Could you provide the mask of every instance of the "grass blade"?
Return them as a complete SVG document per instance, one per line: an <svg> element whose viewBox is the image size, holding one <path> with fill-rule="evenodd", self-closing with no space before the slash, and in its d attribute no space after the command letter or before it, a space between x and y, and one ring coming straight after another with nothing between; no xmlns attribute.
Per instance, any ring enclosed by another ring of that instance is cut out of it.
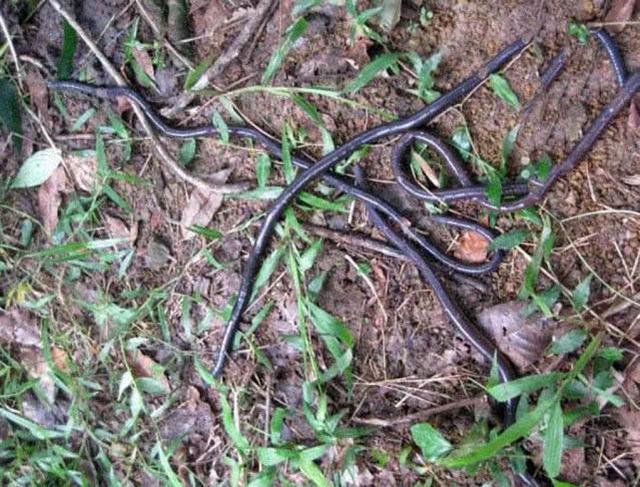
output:
<svg viewBox="0 0 640 487"><path fill-rule="evenodd" d="M283 42L273 54L261 80L262 84L270 84L287 54L297 39L301 37L308 28L308 23L304 18L300 18L287 30L285 38Z"/></svg>
<svg viewBox="0 0 640 487"><path fill-rule="evenodd" d="M559 401L556 401L551 410L549 419L544 438L543 455L543 464L546 471L550 478L555 478L560 474L563 446L563 414Z"/></svg>
<svg viewBox="0 0 640 487"><path fill-rule="evenodd" d="M397 53L385 53L374 60L365 66L355 79L350 82L345 89L346 92L351 93L355 93L367 84L380 73L393 66L398 62L400 55Z"/></svg>

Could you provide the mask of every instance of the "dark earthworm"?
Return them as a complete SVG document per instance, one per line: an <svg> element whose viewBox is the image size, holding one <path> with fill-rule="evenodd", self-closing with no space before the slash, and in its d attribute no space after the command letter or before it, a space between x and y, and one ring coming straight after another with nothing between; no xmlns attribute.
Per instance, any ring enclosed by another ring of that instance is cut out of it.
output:
<svg viewBox="0 0 640 487"><path fill-rule="evenodd" d="M376 228L380 230L391 243L414 263L423 279L433 290L444 311L459 333L479 351L485 359L491 362L495 361L501 381L506 382L515 380L518 376L513 366L509 360L466 316L451 297L440 280L435 274L431 266L419 251L389 225L376 209L367 204L368 213ZM505 404L505 413L502 425L506 428L515 423L518 398L512 398ZM521 482L528 487L534 487L540 484L527 472L516 474ZM354 168L357 184L363 186L363 181L362 171L357 164Z"/></svg>
<svg viewBox="0 0 640 487"><path fill-rule="evenodd" d="M321 175L329 184L358 199L372 205L402 227L406 236L439 261L454 271L474 275L481 275L495 270L502 259L501 253L497 252L492 255L489 261L480 265L463 262L446 254L405 223L405 219L396 209L380 198L353 185L346 179L332 172ZM153 108L140 94L128 87L102 87L74 81L49 81L48 86L52 89L83 94L108 99L123 97L137 104L161 134L173 138L186 138L219 135L219 131L214 125L186 128L176 128L166 124ZM234 136L251 138L264 146L270 153L279 158L283 155L279 141L253 128L240 126L228 126L229 133ZM449 217L433 216L436 221L440 220L444 223L459 228L473 230L492 240L494 236L492 232L482 225L466 219ZM292 161L301 168L308 169L317 163L299 155L292 155ZM469 188L469 194L479 198L485 191L484 185Z"/></svg>
<svg viewBox="0 0 640 487"><path fill-rule="evenodd" d="M615 41L605 28L593 28L588 30L597 39L606 52L608 56L614 72L618 85L623 86L627 77L627 73L621 53Z"/></svg>
<svg viewBox="0 0 640 487"><path fill-rule="evenodd" d="M401 133L428 122L478 87L488 75L497 70L524 50L528 44L519 39L501 51L478 72L428 106L408 117L378 126L355 137L316 163L301 157L295 157L294 162L306 169L278 198L264 220L255 242L254 248L248 259L237 299L227 326L216 365L213 371L214 376L221 375L236 332L252 291L254 279L267 244L280 215L307 183L322 175L334 186L372 205L384 213L403 228L403 233L440 261L458 271L474 274L489 272L496 268L502 257L502 252L495 252L490 261L480 266L465 264L445 254L412 229L407 227L401 215L387 203L333 175L324 174L340 161L347 157L362 145ZM218 135L218 129L212 125L186 129L174 128L164 123L145 99L136 92L126 87L98 87L70 81L49 82L51 88L90 95L108 99L123 96L139 105L159 131L166 136L179 138ZM277 157L281 157L281 148L279 142L254 129L245 127L229 127L229 134L248 137L256 140ZM470 228L492 239L492 232L479 224L470 221L448 217L433 217L435 219L460 228ZM482 186L467 188L468 194L480 201L485 190Z"/></svg>
<svg viewBox="0 0 640 487"><path fill-rule="evenodd" d="M557 77L564 68L568 59L568 48L563 48L551 61L545 68L544 72L540 76L540 84L542 90L546 90Z"/></svg>
<svg viewBox="0 0 640 487"><path fill-rule="evenodd" d="M544 183L534 179L528 182L528 193L518 199L498 205L493 205L486 200L478 200L475 196L467 194L464 187L466 174L460 174L461 164L457 156L447 148L443 142L424 132L413 132L406 134L401 142L394 149L392 160L395 175L402 187L413 195L426 201L436 201L442 199L446 201L453 201L465 199L476 199L482 206L501 212L510 212L520 210L534 205L541 201L559 177L563 176L574 168L591 148L601 134L610 123L640 89L640 70L629 76L615 97L604 108L584 134L583 138L577 143L563 162L554 166ZM456 190L449 190L447 196L441 196L439 191L424 191L408 180L401 167L404 154L415 138L427 144L436 149L444 159L451 172L463 186ZM509 187L521 191L516 184Z"/></svg>
<svg viewBox="0 0 640 487"><path fill-rule="evenodd" d="M500 53L480 71L424 109L409 117L381 125L359 135L316 163L299 156L292 158L297 165L306 169L279 197L263 223L246 266L240 291L227 327L214 372L217 377L222 373L232 342L253 287L253 282L263 253L274 227L283 211L307 183L318 177L323 177L331 184L365 202L369 208L382 212L392 221L400 225L404 236L445 264L459 271L469 273L483 273L495 269L503 255L497 252L487 264L471 266L459 262L438 250L423 237L407 226L401 215L388 204L360 188L355 187L343 178L327 172L338 162L346 158L361 145L413 129L428 122L475 89L488 76L522 51L527 46L521 41L516 41ZM502 211L510 211L535 204L541 199L556 179L572 169L590 148L609 122L624 106L640 85L640 75L636 73L630 77L613 101L605 108L564 162L553 169L546 182L531 181L526 185L518 183L506 187L506 195L526 195L515 201L501 205L495 209ZM212 126L178 129L168 126L139 94L129 88L119 87L104 88L73 82L52 82L51 88L108 98L123 96L138 104L160 132L171 137L192 137L218 135L218 130ZM494 209L484 195L485 187L471 186L469 178L460 171L462 164L446 155L445 159L462 187L451 190L439 190L432 193L439 201L453 201L464 198L476 200L482 206ZM233 136L249 137L256 140L277 157L281 157L281 149L278 141L256 130L245 127L228 127ZM495 350L490 341L472 326L462 332L485 356ZM493 235L489 230L473 222L445 216L432 217L440 223L472 229L491 239ZM443 304L445 311L459 328L462 320L466 320L457 308L446 308L451 299L447 297ZM441 153L448 150L446 144L430 138L431 146ZM405 138L430 137L423 132L410 132ZM502 367L501 377L507 381L509 364ZM396 154L402 155L402 151L395 150ZM405 149L411 142L406 142Z"/></svg>
<svg viewBox="0 0 640 487"><path fill-rule="evenodd" d="M292 202L298 193L309 183L331 169L340 161L346 158L362 145L371 143L384 137L389 137L417 127L426 123L471 92L490 74L498 69L525 49L526 45L522 40L518 40L505 48L478 73L470 77L455 88L412 116L384 124L360 134L333 151L301 174L289 185L277 199L268 213L259 231L252 251L246 264L240 289L225 332L220 352L212 375L219 377L222 373L235 336L239 328L242 315L248 304L253 287L253 282L259 268L262 257L273 231L283 212Z"/></svg>

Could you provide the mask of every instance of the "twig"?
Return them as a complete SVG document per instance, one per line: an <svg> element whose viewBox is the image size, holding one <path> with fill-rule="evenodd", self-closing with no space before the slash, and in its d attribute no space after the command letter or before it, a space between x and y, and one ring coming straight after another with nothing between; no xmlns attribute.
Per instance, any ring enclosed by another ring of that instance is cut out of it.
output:
<svg viewBox="0 0 640 487"><path fill-rule="evenodd" d="M0 27L6 39L16 70L16 74L20 88L21 90L23 87L22 76L22 72L18 57L9 31L3 15L0 9Z"/></svg>
<svg viewBox="0 0 640 487"><path fill-rule="evenodd" d="M273 0L262 0L256 8L253 14L245 25L240 33L228 47L204 73L199 78L188 93L182 94L171 109L167 111L167 116L174 115L188 105L196 96L196 92L204 89L210 84L212 84L212 80L219 76L224 70L240 53L259 24L270 9Z"/></svg>
<svg viewBox="0 0 640 487"><path fill-rule="evenodd" d="M269 10L274 0L261 0L250 19L245 25L241 31L231 44L203 74L193 86L193 91L197 91L206 88L210 81L220 75L230 62L237 58L242 50Z"/></svg>
<svg viewBox="0 0 640 487"><path fill-rule="evenodd" d="M168 168L185 181L195 186L206 193L215 192L224 194L241 192L247 189L247 184L217 185L212 185L205 181L192 175L185 171L169 153L156 135L140 107L135 104L131 104L144 129L153 143L153 147L160 158ZM119 86L126 86L127 83L85 31L67 11L63 9L58 0L48 0L52 7L64 18L93 53L100 62L105 70L115 81Z"/></svg>
<svg viewBox="0 0 640 487"><path fill-rule="evenodd" d="M485 400L484 397L478 396L479 397L468 398L439 406L428 408L413 414L387 419L377 418L352 418L352 421L359 424L382 427L391 427L403 424L426 419L431 416L453 410L474 406L480 404Z"/></svg>
<svg viewBox="0 0 640 487"><path fill-rule="evenodd" d="M323 226L306 223L303 223L303 228L308 231L318 236L356 247L360 247L366 250L404 261L410 262L410 259L396 249L377 239L356 235L358 234L340 232ZM433 261L433 265L447 277L461 284L467 285L483 293L487 292L486 286L482 283L472 278L458 274L449 272L445 267Z"/></svg>

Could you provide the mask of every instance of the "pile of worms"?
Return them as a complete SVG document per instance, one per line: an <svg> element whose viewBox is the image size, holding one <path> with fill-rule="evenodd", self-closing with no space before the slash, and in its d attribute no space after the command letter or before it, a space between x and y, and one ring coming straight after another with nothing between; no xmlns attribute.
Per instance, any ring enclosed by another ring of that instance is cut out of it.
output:
<svg viewBox="0 0 640 487"><path fill-rule="evenodd" d="M445 313L458 331L490 362L496 361L501 382L517 379L517 373L509 360L464 313L450 296L433 269L433 258L449 270L471 275L481 275L495 271L505 255L501 250L492 252L487 262L476 264L465 263L448 255L415 230L401 213L388 203L365 188L362 168L354 167L355 182L334 172L333 168L362 146L385 138L402 135L392 152L392 168L397 184L412 196L427 202L442 203L470 200L487 209L499 212L510 212L533 206L541 201L557 179L574 169L610 123L640 89L640 70L628 75L616 43L604 29L595 29L590 31L606 51L619 87L617 94L601 111L562 163L555 165L543 182L533 177L525 181L516 181L503 185L504 202L493 204L487 196L487 186L475 184L455 152L443 140L421 129L436 117L468 96L492 74L500 70L525 50L529 43L519 39L508 45L474 74L424 108L412 115L379 125L359 134L316 162L302 155L292 155L292 162L303 170L281 193L265 216L245 266L242 282L225 332L213 373L216 378L221 376L231 352L235 337L252 294L255 279L267 246L284 211L307 185L320 177L330 185L364 203L373 223L399 251L416 266L423 280L431 286ZM116 86L104 87L73 81L52 81L47 84L52 89L109 99L123 97L138 105L161 135L174 138L219 136L219 129L213 125L184 128L175 128L167 124L144 97L129 87ZM408 177L405 163L406 153L415 142L426 144L441 157L458 186L450 189L424 190ZM228 133L233 136L253 139L275 157L282 158L282 149L280 141L256 129L243 126L228 126ZM436 223L476 232L491 241L495 238L494 232L481 224L462 218L445 215L430 215ZM562 70L566 61L566 53L561 51L541 77L541 86L547 87ZM502 425L506 428L514 423L518 398L512 398L504 408ZM540 485L530 472L515 474L524 486Z"/></svg>

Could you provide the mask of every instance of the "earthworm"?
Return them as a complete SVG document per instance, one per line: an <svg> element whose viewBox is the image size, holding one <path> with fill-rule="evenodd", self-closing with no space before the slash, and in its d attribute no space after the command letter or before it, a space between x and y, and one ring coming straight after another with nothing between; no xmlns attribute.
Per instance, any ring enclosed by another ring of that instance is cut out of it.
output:
<svg viewBox="0 0 640 487"><path fill-rule="evenodd" d="M413 262L423 279L432 289L446 314L459 333L478 350L487 361L491 362L495 361L498 371L499 377L502 382L508 382L514 380L519 376L510 361L467 317L451 297L422 254L404 238L394 230L375 208L370 205L366 205L370 217L374 224L392 244ZM507 428L515 422L518 397L507 400L503 422L503 427ZM538 486L537 481L528 472L517 474L522 483L527 486ZM363 175L360 167L356 164L354 171L358 186L363 186Z"/></svg>
<svg viewBox="0 0 640 487"><path fill-rule="evenodd" d="M244 311L248 303L265 248L283 211L306 185L321 176L330 184L364 202L375 220L390 240L415 262L423 278L433 286L445 312L464 336L490 361L498 353L496 347L457 308L414 245L427 252L444 264L460 272L471 274L482 274L496 269L504 254L497 250L486 263L475 265L464 263L448 256L409 226L401 214L386 202L331 171L333 167L363 145L394 135L405 134L393 154L393 168L400 185L411 194L428 200L449 202L464 199L472 199L485 208L501 211L511 211L533 205L542 199L555 180L573 168L591 147L608 124L640 88L640 73L635 73L628 78L616 96L603 110L564 162L554 167L545 182L533 180L505 185L504 194L508 197L520 196L514 201L495 205L487 199L485 186L473 185L457 157L444 142L424 132L417 130L476 89L490 74L498 70L525 49L527 44L519 39L505 48L479 71L423 109L408 117L380 125L358 135L316 162L299 155L291 157L294 163L305 170L281 193L268 213L261 227L246 265L240 289L228 324L212 375L219 377L222 373ZM411 183L402 175L401 164L404 153L415 139L425 142L441 155L460 186L453 189L425 191ZM212 125L189 128L174 128L167 124L141 95L128 87L102 87L71 81L55 81L48 84L50 88L109 99L124 97L137 104L162 135L178 138L219 135L219 130ZM229 125L228 130L232 136L253 138L277 158L283 156L279 141L253 128ZM480 224L463 219L446 216L431 216L436 222L477 232L492 241L494 233ZM507 359L499 354L499 368L502 381L516 378L515 372ZM506 407L505 424L512 422L513 408L511 403ZM402 236L391 229L380 213L390 221L399 225Z"/></svg>
<svg viewBox="0 0 640 487"><path fill-rule="evenodd" d="M605 28L593 28L588 31L597 39L606 52L608 56L614 72L617 81L620 86L624 85L627 75L626 69L622 57L621 53L615 41Z"/></svg>

